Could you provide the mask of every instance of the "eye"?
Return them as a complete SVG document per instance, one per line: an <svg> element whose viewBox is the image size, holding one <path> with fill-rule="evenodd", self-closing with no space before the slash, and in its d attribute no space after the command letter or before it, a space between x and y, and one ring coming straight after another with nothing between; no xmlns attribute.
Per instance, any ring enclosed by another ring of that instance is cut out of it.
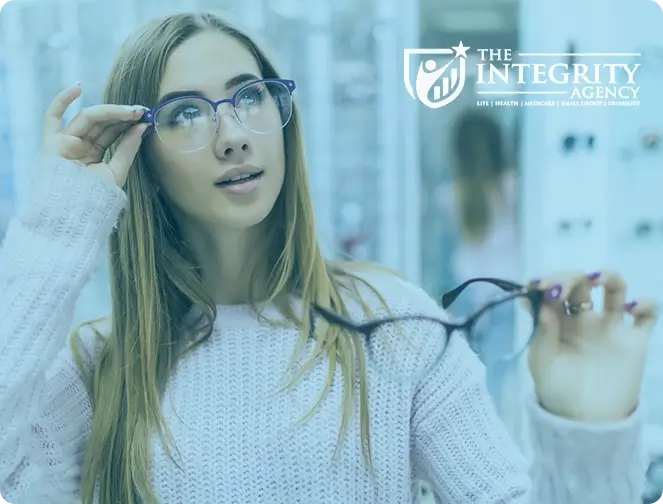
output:
<svg viewBox="0 0 663 504"><path fill-rule="evenodd" d="M184 104L174 109L169 115L168 120L169 125L176 125L188 122L191 122L202 115L200 108L190 104Z"/></svg>
<svg viewBox="0 0 663 504"><path fill-rule="evenodd" d="M253 85L243 90L238 98L238 105L256 105L262 103L264 100L265 87L261 84L259 85Z"/></svg>

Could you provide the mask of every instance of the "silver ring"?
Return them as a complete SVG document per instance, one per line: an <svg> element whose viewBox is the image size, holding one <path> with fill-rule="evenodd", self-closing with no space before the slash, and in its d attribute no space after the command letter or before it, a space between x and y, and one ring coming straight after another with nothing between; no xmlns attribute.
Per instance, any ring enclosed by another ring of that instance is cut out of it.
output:
<svg viewBox="0 0 663 504"><path fill-rule="evenodd" d="M588 311L592 311L594 307L594 303L591 301L580 303L571 303L568 301L564 301L564 308L566 315L576 315L580 313Z"/></svg>

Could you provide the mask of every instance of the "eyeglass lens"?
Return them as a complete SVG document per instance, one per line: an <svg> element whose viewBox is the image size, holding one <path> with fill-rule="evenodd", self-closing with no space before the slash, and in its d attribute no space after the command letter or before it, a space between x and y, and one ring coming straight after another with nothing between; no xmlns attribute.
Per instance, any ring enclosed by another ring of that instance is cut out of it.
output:
<svg viewBox="0 0 663 504"><path fill-rule="evenodd" d="M224 107L232 108L231 104L221 104L216 112L210 102L198 97L184 97L169 102L158 111L155 118L155 131L168 148L184 152L194 151L209 145L219 128L219 114L228 113ZM282 129L290 120L292 113L292 97L286 85L277 81L271 82L256 82L241 89L235 97L234 110L231 111L237 121L248 130L257 134L269 134Z"/></svg>
<svg viewBox="0 0 663 504"><path fill-rule="evenodd" d="M468 338L471 345L485 363L505 359L512 355L520 349L514 347L514 338L518 300L500 303L482 312L474 322ZM497 286L486 282L478 282L468 285L448 309L451 315L460 318L471 313L475 313L483 307L490 303L504 298L507 293ZM534 333L534 320L530 317L525 317L521 324L530 324L522 329Z"/></svg>

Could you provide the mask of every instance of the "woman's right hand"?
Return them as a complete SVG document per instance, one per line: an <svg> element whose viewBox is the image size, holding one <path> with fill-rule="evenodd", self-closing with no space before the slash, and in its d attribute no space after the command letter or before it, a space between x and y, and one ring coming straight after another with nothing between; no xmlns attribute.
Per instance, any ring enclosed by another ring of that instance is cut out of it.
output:
<svg viewBox="0 0 663 504"><path fill-rule="evenodd" d="M80 162L99 175L120 187L124 186L130 169L142 143L143 134L149 125L138 122L147 108L141 106L99 105L85 108L78 113L65 128L63 124L63 117L67 109L81 94L81 85L77 85L58 94L49 107L44 120L42 149L43 154ZM110 162L104 162L104 156L107 149L120 138L122 137Z"/></svg>

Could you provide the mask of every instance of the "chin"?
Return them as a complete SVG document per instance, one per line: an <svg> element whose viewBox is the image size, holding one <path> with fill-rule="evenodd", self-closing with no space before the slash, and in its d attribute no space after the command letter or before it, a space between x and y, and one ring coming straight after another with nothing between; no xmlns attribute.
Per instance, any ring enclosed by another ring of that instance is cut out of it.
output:
<svg viewBox="0 0 663 504"><path fill-rule="evenodd" d="M222 216L217 217L216 221L224 227L237 230L249 229L258 225L265 221L273 208L266 206L262 208L246 209L232 209L236 211L224 212Z"/></svg>

